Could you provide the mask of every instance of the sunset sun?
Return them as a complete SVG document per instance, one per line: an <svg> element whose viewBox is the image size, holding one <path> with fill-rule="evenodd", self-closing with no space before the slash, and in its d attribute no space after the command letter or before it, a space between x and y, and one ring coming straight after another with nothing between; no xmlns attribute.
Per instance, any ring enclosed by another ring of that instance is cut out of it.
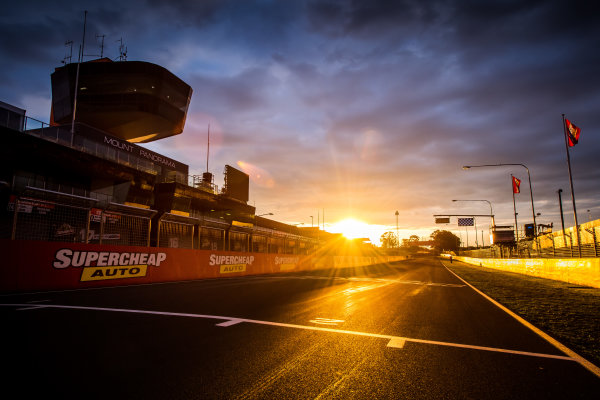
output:
<svg viewBox="0 0 600 400"><path fill-rule="evenodd" d="M347 218L334 224L333 224L331 228L333 232L342 233L347 239L353 239L367 237L369 236L370 225L364 222L357 220L353 218Z"/></svg>

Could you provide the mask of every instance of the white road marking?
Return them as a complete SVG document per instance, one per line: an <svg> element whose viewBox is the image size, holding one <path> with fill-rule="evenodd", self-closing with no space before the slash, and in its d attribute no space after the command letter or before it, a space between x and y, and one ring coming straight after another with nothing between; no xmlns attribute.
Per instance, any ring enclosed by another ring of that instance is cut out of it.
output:
<svg viewBox="0 0 600 400"><path fill-rule="evenodd" d="M496 352L545 358L573 361L580 361L569 356L564 356L548 354L528 352L506 349L469 345L457 343L425 340L421 339L401 337L397 336L328 328L267 321L249 319L232 317L200 314L168 312L143 310L112 308L63 305L47 304L44 308L96 311L119 312L127 313L153 315L181 317L226 320L223 324L235 324L243 322L254 324L324 332L352 335L365 337L386 339L389 340L388 347L399 347L393 344L399 344L401 341L444 346ZM26 304L0 304L0 306L11 307L26 307L30 305Z"/></svg>
<svg viewBox="0 0 600 400"><path fill-rule="evenodd" d="M409 284L432 286L463 287L466 285L413 281L404 281L391 279L377 278L336 277L316 276L273 276L251 275L240 277L229 277L207 278L190 280L144 283L139 283L128 285L109 286L54 290L48 290L36 292L25 292L22 294L37 294L60 293L65 293L85 291L94 291L117 290L134 287L157 286L179 284L192 284L200 282L205 283L210 282L226 283L236 281L244 282L250 280L264 280L271 279L276 280L299 279L339 280L354 281L388 281L392 283ZM0 294L0 298L11 296L14 294L8 293L6 294Z"/></svg>
<svg viewBox="0 0 600 400"><path fill-rule="evenodd" d="M387 347L391 347L398 348L402 349L404 346L406 342L406 340L402 338L394 338L396 339L392 339L388 342Z"/></svg>
<svg viewBox="0 0 600 400"><path fill-rule="evenodd" d="M341 291L341 293L347 295L366 291L380 288L391 284L391 282L386 282L382 283L376 283L369 285L350 286L345 289Z"/></svg>
<svg viewBox="0 0 600 400"><path fill-rule="evenodd" d="M443 287L463 287L467 286L463 284L447 283L440 283L419 281L403 280L384 278L353 277L332 277L308 275L302 275L300 276L267 277L256 276L250 277L244 277L244 279L252 278L255 279L266 279L289 280L296 279L305 280L309 279L318 280L330 280L356 282L376 282L393 283L417 285Z"/></svg>
<svg viewBox="0 0 600 400"><path fill-rule="evenodd" d="M225 327L226 327L238 324L244 322L243 320L237 319L232 319L228 321L222 323L216 324L216 326Z"/></svg>
<svg viewBox="0 0 600 400"><path fill-rule="evenodd" d="M587 360L564 345L555 339L516 314L473 286L449 269L444 263L440 261L441 265L447 270L475 291L501 309L525 326L550 343L558 349L569 356L573 360L577 362L597 376L600 377L600 368Z"/></svg>
<svg viewBox="0 0 600 400"><path fill-rule="evenodd" d="M42 308L46 307L43 305L37 305L34 303L38 303L47 302L51 300L45 299L43 300L35 300L29 301L26 303L31 305L30 306L17 309L17 311L32 310Z"/></svg>
<svg viewBox="0 0 600 400"><path fill-rule="evenodd" d="M17 311L31 310L43 308L47 308L46 307L45 305L32 305L28 307L18 308Z"/></svg>
<svg viewBox="0 0 600 400"><path fill-rule="evenodd" d="M317 324L328 325L333 325L337 326L340 323L346 322L343 320L334 319L322 318L315 318L314 320L310 320L309 322Z"/></svg>

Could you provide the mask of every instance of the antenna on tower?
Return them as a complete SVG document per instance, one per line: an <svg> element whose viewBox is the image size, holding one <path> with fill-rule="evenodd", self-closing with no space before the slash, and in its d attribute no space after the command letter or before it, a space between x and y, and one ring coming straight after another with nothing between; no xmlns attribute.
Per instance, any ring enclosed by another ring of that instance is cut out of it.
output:
<svg viewBox="0 0 600 400"><path fill-rule="evenodd" d="M206 172L209 172L209 158L210 140L210 123L208 124L207 139L207 157Z"/></svg>
<svg viewBox="0 0 600 400"><path fill-rule="evenodd" d="M104 34L102 35L96 34L96 39L101 38L101 49L100 58L103 58L103 54L104 42L105 35Z"/></svg>
<svg viewBox="0 0 600 400"><path fill-rule="evenodd" d="M72 53L73 41L71 40L65 42L65 47L69 46L70 47L69 54L65 54L65 56L62 61L63 64L67 64L67 59L69 64L72 62Z"/></svg>
<svg viewBox="0 0 600 400"><path fill-rule="evenodd" d="M120 42L119 51L119 61L126 61L127 59L127 47L123 45L123 40L121 37L119 41L118 39L116 42Z"/></svg>
<svg viewBox="0 0 600 400"><path fill-rule="evenodd" d="M210 187L212 188L213 175L209 172L208 167L209 169L209 159L210 137L210 124L208 124L207 139L207 153L206 170L207 171L202 174L202 182L206 187ZM215 189L213 188L213 190L217 190Z"/></svg>
<svg viewBox="0 0 600 400"><path fill-rule="evenodd" d="M103 56L104 41L105 35L103 35L95 34L96 42L98 38L101 38L100 51L101 49L100 55L96 54L88 54L84 56L93 57L97 57L102 58Z"/></svg>

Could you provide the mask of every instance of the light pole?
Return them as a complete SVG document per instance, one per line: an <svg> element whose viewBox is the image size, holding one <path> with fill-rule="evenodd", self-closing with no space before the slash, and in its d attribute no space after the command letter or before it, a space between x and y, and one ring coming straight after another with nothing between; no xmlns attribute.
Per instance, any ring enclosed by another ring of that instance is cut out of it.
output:
<svg viewBox="0 0 600 400"><path fill-rule="evenodd" d="M398 220L399 212L396 210L395 214L396 218L396 223L397 239L397 247L399 247L399 235Z"/></svg>
<svg viewBox="0 0 600 400"><path fill-rule="evenodd" d="M528 174L528 178L530 193L531 202L533 219L534 229L534 237L537 238L537 229L536 216L534 206L533 195L531 181L530 172L527 166L523 164L515 163L502 163L498 164L474 165L461 167L465 170L472 168L483 167L489 167L512 166L520 166L526 169ZM540 250L538 245L538 251Z"/></svg>
<svg viewBox="0 0 600 400"><path fill-rule="evenodd" d="M311 227L315 226L314 225L314 218L311 214L310 219L311 217Z"/></svg>
<svg viewBox="0 0 600 400"><path fill-rule="evenodd" d="M561 221L561 225L563 236L563 242L565 248L566 246L566 235L564 221L563 208L562 203L562 199L561 195L563 190L562 189L558 189L557 193L558 193L560 211Z"/></svg>

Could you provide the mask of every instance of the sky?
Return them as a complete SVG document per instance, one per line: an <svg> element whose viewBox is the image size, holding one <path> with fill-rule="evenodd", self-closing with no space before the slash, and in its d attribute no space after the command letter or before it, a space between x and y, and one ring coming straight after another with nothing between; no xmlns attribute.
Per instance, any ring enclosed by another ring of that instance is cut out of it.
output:
<svg viewBox="0 0 600 400"><path fill-rule="evenodd" d="M97 59L104 34L103 55L118 60L120 39L127 48L127 61L148 61L165 67L194 88L183 134L144 146L189 165L191 174L201 174L206 168L208 124L211 138L209 169L221 187L226 163L250 174L250 202L259 214L273 213L272 219L307 227L325 221L325 230L336 231L334 224L349 217L360 221L374 244L384 231L398 231L400 239L415 235L425 239L436 229L449 230L474 244L475 228L459 228L455 216L448 225L436 224L433 215L490 214L490 202L498 224L514 225L511 173L521 180L521 193L514 195L519 225L532 222L531 192L538 223L551 224L559 231L561 223L557 190L561 189L566 227L574 225L562 121L562 113L582 130L578 145L569 149L579 223L600 218L600 13L592 1L422 1L205 0L63 1L21 1L3 5L0 21L0 100L27 110L28 116L48 123L51 103L50 75L71 51L65 42L73 40L73 62L82 41L84 10L88 10L84 60ZM490 217L476 218L479 241L483 230L487 245ZM462 165L521 164L526 166L481 167L463 171Z"/></svg>

